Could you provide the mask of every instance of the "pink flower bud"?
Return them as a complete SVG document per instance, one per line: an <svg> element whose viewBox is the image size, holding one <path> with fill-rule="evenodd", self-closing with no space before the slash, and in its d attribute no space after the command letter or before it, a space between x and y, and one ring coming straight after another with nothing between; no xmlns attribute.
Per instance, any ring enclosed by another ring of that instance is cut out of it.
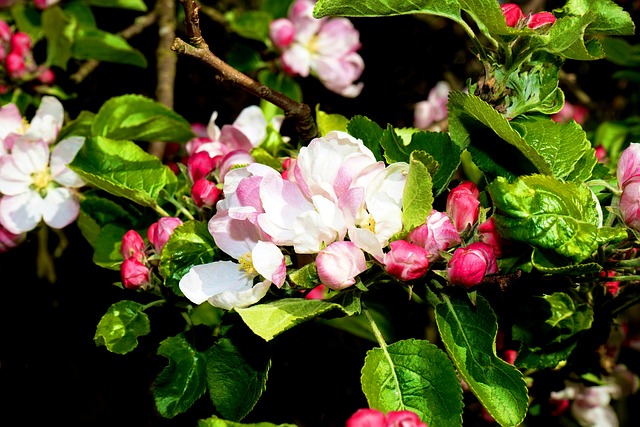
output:
<svg viewBox="0 0 640 427"><path fill-rule="evenodd" d="M520 20L526 18L522 11L520 7L516 4L510 3L505 4L501 5L502 12L505 17L507 26L512 27L516 27L520 21Z"/></svg>
<svg viewBox="0 0 640 427"><path fill-rule="evenodd" d="M326 286L321 284L317 286L307 293L305 296L306 299L324 300L326 298L328 290Z"/></svg>
<svg viewBox="0 0 640 427"><path fill-rule="evenodd" d="M194 183L202 178L204 178L214 169L215 165L214 159L210 156L208 152L204 151L200 151L195 153L188 158L187 163L187 167L191 178Z"/></svg>
<svg viewBox="0 0 640 427"><path fill-rule="evenodd" d="M551 26L556 20L555 16L552 13L544 11L546 12L540 12L535 14L530 17L527 24L530 29L536 29L546 25Z"/></svg>
<svg viewBox="0 0 640 427"><path fill-rule="evenodd" d="M430 263L440 259L440 251L445 251L450 247L460 244L460 236L447 214L432 210L425 223L411 231L408 237L409 242L419 245L425 248Z"/></svg>
<svg viewBox="0 0 640 427"><path fill-rule="evenodd" d="M31 47L31 40L30 36L26 33L22 32L15 32L11 38L11 51L15 52L23 57L30 53Z"/></svg>
<svg viewBox="0 0 640 427"><path fill-rule="evenodd" d="M456 249L449 263L447 271L447 278L452 284L465 286L467 288L475 286L481 283L485 275L497 273L498 269L493 250L489 245L481 242L475 242L464 248L460 248Z"/></svg>
<svg viewBox="0 0 640 427"><path fill-rule="evenodd" d="M33 0L34 2L35 7L39 9L45 9L55 4L59 3L60 0Z"/></svg>
<svg viewBox="0 0 640 427"><path fill-rule="evenodd" d="M408 242L404 240L397 240L390 243L390 251L386 253L384 257L385 271L392 276L400 280L406 281L416 279L425 275L428 269L429 264L427 251L420 246Z"/></svg>
<svg viewBox="0 0 640 427"><path fill-rule="evenodd" d="M386 419L385 415L381 412L374 409L370 409L360 409L355 412L347 421L345 427L386 427Z"/></svg>
<svg viewBox="0 0 640 427"><path fill-rule="evenodd" d="M128 289L137 289L149 283L149 275L150 271L148 267L141 262L134 258L129 258L124 260L121 266L121 277L123 285Z"/></svg>
<svg viewBox="0 0 640 427"><path fill-rule="evenodd" d="M15 234L9 231L0 224L0 253L5 253L21 244L26 238L26 233Z"/></svg>
<svg viewBox="0 0 640 427"><path fill-rule="evenodd" d="M219 189L215 183L203 178L196 181L191 190L191 195L197 207L213 207L220 198L222 194L222 190Z"/></svg>
<svg viewBox="0 0 640 427"><path fill-rule="evenodd" d="M618 185L623 189L630 180L640 175L640 143L631 143L621 154L618 160L617 167L617 173Z"/></svg>
<svg viewBox="0 0 640 427"><path fill-rule="evenodd" d="M619 204L620 213L626 225L635 230L640 232L640 177L636 177L627 181L623 189Z"/></svg>
<svg viewBox="0 0 640 427"><path fill-rule="evenodd" d="M23 77L27 72L26 64L23 56L16 52L11 52L7 57L5 63L6 68L7 72L12 79L19 79Z"/></svg>
<svg viewBox="0 0 640 427"><path fill-rule="evenodd" d="M269 35L271 40L276 48L281 50L286 48L291 45L294 39L296 31L294 24L289 19L283 18L273 20L270 25Z"/></svg>
<svg viewBox="0 0 640 427"><path fill-rule="evenodd" d="M478 218L480 203L478 199L479 195L479 191L474 183L470 181L465 181L450 191L446 203L446 211L452 219L455 226L459 233L474 225Z"/></svg>
<svg viewBox="0 0 640 427"><path fill-rule="evenodd" d="M418 416L418 415L413 412L406 410L400 411L392 411L387 414L386 419L386 427L427 427L427 424L423 423Z"/></svg>
<svg viewBox="0 0 640 427"><path fill-rule="evenodd" d="M139 261L143 261L145 254L145 250L146 246L144 241L138 232L134 230L128 230L124 235L122 239L121 247L120 251L124 259L134 258Z"/></svg>
<svg viewBox="0 0 640 427"><path fill-rule="evenodd" d="M595 147L595 155L599 163L606 163L608 159L608 154L604 146L602 145L598 145L600 146Z"/></svg>
<svg viewBox="0 0 640 427"><path fill-rule="evenodd" d="M615 296L617 293L619 289L620 282L618 281L612 281L610 282L605 282L604 285L606 289L607 292L613 296ZM612 277L616 276L615 271L608 271L602 270L599 274L600 277Z"/></svg>
<svg viewBox="0 0 640 427"><path fill-rule="evenodd" d="M513 349L507 349L503 352L502 359L504 360L508 363L512 365L514 364L517 357L517 351Z"/></svg>
<svg viewBox="0 0 640 427"><path fill-rule="evenodd" d="M333 243L318 253L315 261L317 266L318 276L323 284L335 290L340 290L349 287L355 283L355 277L367 269L365 257L363 251L350 241L339 241Z"/></svg>
<svg viewBox="0 0 640 427"><path fill-rule="evenodd" d="M148 239L154 246L156 252L160 254L164 246L169 239L175 228L184 223L179 218L171 217L162 217L148 228Z"/></svg>
<svg viewBox="0 0 640 427"><path fill-rule="evenodd" d="M0 42L5 42L5 43L10 41L12 32L10 27L8 23L1 19L0 20Z"/></svg>
<svg viewBox="0 0 640 427"><path fill-rule="evenodd" d="M49 68L44 68L40 73L37 77L37 78L42 84L49 85L53 85L55 81L55 75L51 69Z"/></svg>
<svg viewBox="0 0 640 427"><path fill-rule="evenodd" d="M495 224L495 220L493 216L487 220L483 223L478 226L478 235L479 241L487 244L492 247L494 254L496 258L501 258L503 253L503 248L507 245L507 241L499 234Z"/></svg>

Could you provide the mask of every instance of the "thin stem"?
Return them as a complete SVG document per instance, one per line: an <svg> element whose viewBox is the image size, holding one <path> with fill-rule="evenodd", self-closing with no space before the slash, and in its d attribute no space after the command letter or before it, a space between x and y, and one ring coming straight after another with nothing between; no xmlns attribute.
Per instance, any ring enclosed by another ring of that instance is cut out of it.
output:
<svg viewBox="0 0 640 427"><path fill-rule="evenodd" d="M596 180L591 180L585 183L591 187L598 186L602 186L606 188L614 194L617 195L621 195L621 190L617 187L612 185L606 181L605 181L601 179L594 179Z"/></svg>
<svg viewBox="0 0 640 427"><path fill-rule="evenodd" d="M165 199L173 205L183 214L190 220L194 220L195 219L193 215L180 203L173 197L168 195L169 194L165 194ZM167 214L166 216L171 216Z"/></svg>
<svg viewBox="0 0 640 427"><path fill-rule="evenodd" d="M159 300L153 301L147 304L142 307L142 311L146 311L146 309L147 309L154 306L162 305L167 302L166 301L165 299L161 299Z"/></svg>
<svg viewBox="0 0 640 427"><path fill-rule="evenodd" d="M175 38L171 49L182 55L194 58L204 63L217 72L220 80L228 82L258 97L275 105L283 110L286 117L295 120L297 131L304 141L309 141L318 136L318 131L312 116L310 107L306 104L297 102L283 94L273 90L242 73L223 61L209 50L208 45L201 34L198 15L199 7L194 0L181 0L185 11L185 22L190 43L189 44L179 38Z"/></svg>
<svg viewBox="0 0 640 427"><path fill-rule="evenodd" d="M393 363L389 354L387 350L387 345L381 332L377 326L373 318L364 304L363 305L363 312L368 321L376 339L380 347L383 351L390 365L393 366Z"/></svg>
<svg viewBox="0 0 640 427"><path fill-rule="evenodd" d="M52 285L56 280L56 274L53 259L48 248L48 238L49 228L43 222L39 227L37 232L38 242L38 253L36 261L37 273L38 278L46 278Z"/></svg>

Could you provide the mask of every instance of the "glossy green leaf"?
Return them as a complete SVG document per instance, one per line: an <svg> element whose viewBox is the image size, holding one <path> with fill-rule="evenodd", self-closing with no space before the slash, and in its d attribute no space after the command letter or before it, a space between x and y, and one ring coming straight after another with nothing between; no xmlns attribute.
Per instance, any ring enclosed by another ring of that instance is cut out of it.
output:
<svg viewBox="0 0 640 427"><path fill-rule="evenodd" d="M602 266L594 262L589 262L578 264L573 263L572 260L559 255L555 252L538 248L534 248L532 253L531 260L533 267L545 274L559 274L576 276L580 275L597 273L602 270Z"/></svg>
<svg viewBox="0 0 640 427"><path fill-rule="evenodd" d="M383 129L376 123L364 116L353 116L347 125L347 133L354 137L363 141L364 145L372 151L377 161L384 160L381 148L381 141L383 134Z"/></svg>
<svg viewBox="0 0 640 427"><path fill-rule="evenodd" d="M269 35L269 25L272 20L272 18L270 14L264 11L251 10L247 10L240 13L234 13L225 15L229 18L230 28L242 37L259 41L264 41L268 39Z"/></svg>
<svg viewBox="0 0 640 427"><path fill-rule="evenodd" d="M421 131L411 135L411 140L410 147L415 150L421 150L429 154L438 164L437 170L432 175L433 192L436 197L446 190L450 181L460 165L462 153L460 149L456 144L452 142L448 134L443 132L431 132Z"/></svg>
<svg viewBox="0 0 640 427"><path fill-rule="evenodd" d="M72 54L74 58L85 60L93 59L94 60L132 65L143 68L147 67L147 61L144 55L138 50L134 48L121 36L114 34L95 28L80 28L76 34L75 42L72 47Z"/></svg>
<svg viewBox="0 0 640 427"><path fill-rule="evenodd" d="M345 116L338 114L328 114L321 110L319 104L316 107L316 121L321 137L332 131L338 131L347 132L347 125L349 121Z"/></svg>
<svg viewBox="0 0 640 427"><path fill-rule="evenodd" d="M296 270L289 273L289 278L292 283L301 288L307 289L311 289L317 286L321 283L317 273L317 270L315 262L311 262L300 268Z"/></svg>
<svg viewBox="0 0 640 427"><path fill-rule="evenodd" d="M210 397L217 410L223 417L233 420L241 420L252 410L266 388L267 376L271 363L268 351L263 342L262 346L252 343L251 349L236 346L231 339L222 338L207 352L207 380Z"/></svg>
<svg viewBox="0 0 640 427"><path fill-rule="evenodd" d="M491 416L502 426L518 426L525 418L528 407L528 393L523 374L514 367L498 357L495 352L495 341L497 333L497 320L491 306L481 295L477 295L475 308L464 298L452 298L444 296L443 301L435 306L437 326L443 342L460 375Z"/></svg>
<svg viewBox="0 0 640 427"><path fill-rule="evenodd" d="M184 223L176 228L163 248L160 259L159 272L164 277L166 286L170 288L178 295L183 295L179 288L179 281L193 266L212 262L217 252L213 238L208 230L206 222L192 220Z"/></svg>
<svg viewBox="0 0 640 427"><path fill-rule="evenodd" d="M432 189L431 172L437 165L434 159L428 154L423 151L417 150L411 153L409 170L402 198L403 209L402 214L403 226L406 231L410 230L425 223L427 217L430 213L432 209L434 200Z"/></svg>
<svg viewBox="0 0 640 427"><path fill-rule="evenodd" d="M138 337L146 335L150 332L150 325L148 317L143 311L144 306L134 301L122 300L110 306L107 312L99 321L94 338L96 345L104 345L109 351L119 354L124 354L128 353L137 347L138 341Z"/></svg>
<svg viewBox="0 0 640 427"><path fill-rule="evenodd" d="M626 238L626 231L620 228L600 227L602 220L602 213L599 205L589 188L578 183L562 182L548 176L540 175L533 175L520 178L512 183L500 177L487 186L496 209L495 222L502 236L511 239L526 242L541 248L552 250L579 263L592 255L599 245L612 241L618 241Z"/></svg>
<svg viewBox="0 0 640 427"><path fill-rule="evenodd" d="M75 34L77 27L77 22L66 14L59 6L53 6L45 9L42 13L42 26L45 37L47 41L47 63L53 66L56 66L66 70L67 64L72 55L72 46L75 41Z"/></svg>
<svg viewBox="0 0 640 427"><path fill-rule="evenodd" d="M156 157L147 153L134 143L130 141L116 141L101 137L87 138L83 146L69 166L75 172L87 182L114 195L126 198L144 206L156 207L161 189L166 188L171 193L177 182L175 174Z"/></svg>
<svg viewBox="0 0 640 427"><path fill-rule="evenodd" d="M73 120L66 123L65 124L58 135L57 140L61 140L71 136L82 136L87 137L91 136L91 127L95 114L91 112L87 111L81 111L77 117Z"/></svg>
<svg viewBox="0 0 640 427"><path fill-rule="evenodd" d="M594 16L593 21L588 28L587 33L592 34L625 35L630 35L634 33L635 26L629 14L621 6L610 0L568 0L563 8L564 12L571 15L576 15L580 16L590 14Z"/></svg>
<svg viewBox="0 0 640 427"><path fill-rule="evenodd" d="M103 104L94 119L92 130L93 136L103 136L113 139L154 142L186 142L195 136L188 121L172 110L152 99L139 95L124 95L112 98Z"/></svg>
<svg viewBox="0 0 640 427"><path fill-rule="evenodd" d="M428 426L462 426L462 388L452 363L443 351L427 341L411 339L396 342L383 348L375 348L367 352L361 376L362 388L370 407L384 412L405 410L414 411Z"/></svg>
<svg viewBox="0 0 640 427"><path fill-rule="evenodd" d="M206 357L198 351L186 338L183 333L176 336L167 338L161 342L158 351L158 355L166 357L169 364L160 372L155 381L152 389L157 410L164 418L172 418L178 414L186 412L206 391Z"/></svg>
<svg viewBox="0 0 640 427"><path fill-rule="evenodd" d="M339 304L322 300L298 299L283 299L261 304L257 304L247 308L236 309L245 324L257 335L267 341L271 340L276 336L298 324L302 323L333 310L337 310L347 315L351 315L360 312L360 303L359 298L353 298L346 304Z"/></svg>
<svg viewBox="0 0 640 427"><path fill-rule="evenodd" d="M214 417L201 420L198 421L197 427L298 427L293 424L274 424L267 422L252 423L248 424L235 422L231 421L227 421L214 416Z"/></svg>

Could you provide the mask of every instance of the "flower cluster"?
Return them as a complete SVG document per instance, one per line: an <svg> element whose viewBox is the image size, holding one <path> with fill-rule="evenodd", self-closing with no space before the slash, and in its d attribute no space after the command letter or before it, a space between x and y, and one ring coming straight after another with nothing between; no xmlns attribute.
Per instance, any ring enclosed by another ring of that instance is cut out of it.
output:
<svg viewBox="0 0 640 427"><path fill-rule="evenodd" d="M533 14L525 15L522 11L519 5L512 3L506 3L500 6L505 17L507 25L510 27L519 28L527 27L531 29L547 28L551 26L556 20L555 16L552 13L544 11Z"/></svg>
<svg viewBox="0 0 640 427"><path fill-rule="evenodd" d="M386 414L374 409L359 409L347 420L346 427L427 427L427 424L423 423L416 414L408 410L396 411L392 411Z"/></svg>
<svg viewBox="0 0 640 427"><path fill-rule="evenodd" d="M359 95L363 87L362 83L354 83L362 74L364 67L364 61L357 51L360 47L359 34L349 19L343 18L328 18L316 19L312 15L315 4L314 0L295 0L290 9L288 18L282 18L272 21L270 28L270 37L274 46L283 52L280 59L285 71L293 75L299 75L305 77L312 75L316 76L327 89L346 97L355 97Z"/></svg>
<svg viewBox="0 0 640 427"><path fill-rule="evenodd" d="M0 19L0 65L0 94L6 93L15 86L27 82L34 81L39 84L52 85L55 80L55 76L52 70L45 66L39 66L33 56L31 37L27 33L13 30L5 20Z"/></svg>
<svg viewBox="0 0 640 427"><path fill-rule="evenodd" d="M81 178L67 167L83 145L84 138L77 136L69 137L55 143L64 119L64 109L59 100L50 96L45 96L30 123L26 123L15 104L8 104L0 109L0 195L0 225L11 233L18 235L32 230L42 221L50 227L58 229L65 227L75 221L79 213L79 196L77 190L85 184Z"/></svg>

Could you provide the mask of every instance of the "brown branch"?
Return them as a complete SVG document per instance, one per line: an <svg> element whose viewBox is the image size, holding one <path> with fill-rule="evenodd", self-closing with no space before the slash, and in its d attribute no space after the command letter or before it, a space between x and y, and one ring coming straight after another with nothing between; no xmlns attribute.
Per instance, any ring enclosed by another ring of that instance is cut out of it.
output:
<svg viewBox="0 0 640 427"><path fill-rule="evenodd" d="M125 39L129 39L138 34L148 27L155 23L157 16L156 12L152 10L149 14L136 18L132 25L117 33L119 35ZM81 83L87 76L95 70L100 63L100 61L94 60L88 60L80 66L78 70L69 78L77 84Z"/></svg>
<svg viewBox="0 0 640 427"><path fill-rule="evenodd" d="M173 110L174 102L174 96L177 56L171 49L175 37L176 27L176 5L175 0L157 0L155 8L155 12L158 18L158 26L159 40L156 52L157 66L156 64L157 74L156 99L160 103ZM166 144L162 142L152 142L147 149L149 153L161 159L164 157Z"/></svg>
<svg viewBox="0 0 640 427"><path fill-rule="evenodd" d="M209 50L208 45L202 36L199 23L199 7L194 0L180 0L184 6L187 34L191 45L176 37L171 48L179 54L197 59L216 71L220 80L226 81L250 93L275 105L284 111L285 117L293 119L296 124L296 129L303 141L309 141L318 136L318 131L312 116L310 107L306 104L297 102L283 94L268 87L258 82L227 64Z"/></svg>

